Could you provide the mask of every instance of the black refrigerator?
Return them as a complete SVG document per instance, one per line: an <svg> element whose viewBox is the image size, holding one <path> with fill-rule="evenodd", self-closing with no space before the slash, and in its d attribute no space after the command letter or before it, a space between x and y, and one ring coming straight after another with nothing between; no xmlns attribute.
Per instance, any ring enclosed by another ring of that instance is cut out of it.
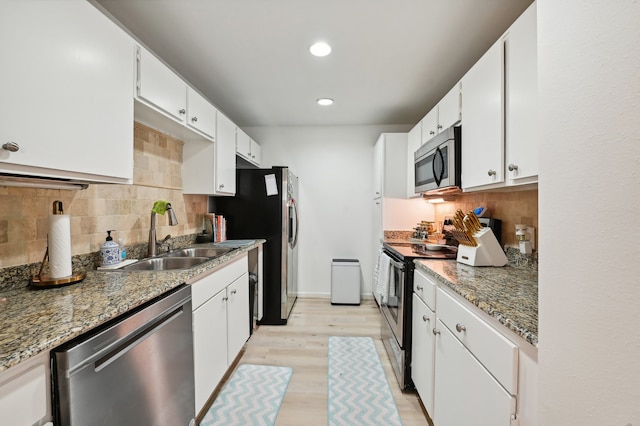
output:
<svg viewBox="0 0 640 426"><path fill-rule="evenodd" d="M236 195L232 197L209 197L209 211L225 216L227 239L254 239L261 238L266 240L263 246L263 281L262 298L263 316L257 324L272 325L282 325L286 324L297 297L298 260L297 249L299 224L298 205L298 178L286 167L274 167L270 169L236 169Z"/></svg>

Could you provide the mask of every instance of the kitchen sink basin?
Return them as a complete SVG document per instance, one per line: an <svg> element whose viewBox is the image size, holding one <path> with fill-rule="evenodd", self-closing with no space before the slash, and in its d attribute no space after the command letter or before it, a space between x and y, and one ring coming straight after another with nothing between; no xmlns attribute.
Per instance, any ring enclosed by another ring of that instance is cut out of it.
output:
<svg viewBox="0 0 640 426"><path fill-rule="evenodd" d="M180 258L185 257L203 257L212 258L220 256L232 250L232 248L210 247L198 247L194 248L187 248L174 251L163 255L163 257L176 257Z"/></svg>
<svg viewBox="0 0 640 426"><path fill-rule="evenodd" d="M155 271L178 270L183 270L191 268L210 260L210 257L198 257L192 256L190 257L159 257L142 260L122 268L119 270L126 271Z"/></svg>

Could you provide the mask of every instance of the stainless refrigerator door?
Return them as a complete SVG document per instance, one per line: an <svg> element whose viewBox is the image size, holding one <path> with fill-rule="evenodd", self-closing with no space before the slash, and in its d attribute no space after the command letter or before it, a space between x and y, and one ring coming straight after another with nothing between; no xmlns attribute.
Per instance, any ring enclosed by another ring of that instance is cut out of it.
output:
<svg viewBox="0 0 640 426"><path fill-rule="evenodd" d="M286 212L287 220L287 230L286 234L287 238L286 247L287 252L286 293L286 303L283 303L282 310L283 319L288 317L297 298L298 286L298 242L299 224L298 201L298 179L294 174L287 170L287 184L286 182L287 204Z"/></svg>

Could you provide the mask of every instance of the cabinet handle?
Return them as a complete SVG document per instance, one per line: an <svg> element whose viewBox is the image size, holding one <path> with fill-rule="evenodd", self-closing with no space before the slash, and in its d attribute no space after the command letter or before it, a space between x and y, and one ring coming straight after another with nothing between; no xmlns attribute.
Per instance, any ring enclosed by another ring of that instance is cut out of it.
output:
<svg viewBox="0 0 640 426"><path fill-rule="evenodd" d="M430 318L425 315L424 314L422 318L424 322L429 322L430 320Z"/></svg>
<svg viewBox="0 0 640 426"><path fill-rule="evenodd" d="M181 109L177 112L180 112L178 113L182 115L186 114L186 110L184 109L185 108Z"/></svg>
<svg viewBox="0 0 640 426"><path fill-rule="evenodd" d="M234 288L231 292L232 295L237 293L237 290L235 289Z"/></svg>
<svg viewBox="0 0 640 426"><path fill-rule="evenodd" d="M418 291L422 291L423 290L423 286L419 285L416 286L418 287L416 287Z"/></svg>
<svg viewBox="0 0 640 426"><path fill-rule="evenodd" d="M456 329L459 333L460 332L466 331L466 327L463 325L458 323L457 325L456 323Z"/></svg>
<svg viewBox="0 0 640 426"><path fill-rule="evenodd" d="M489 170L488 172L488 176L496 176L496 174L497 174L495 170Z"/></svg>
<svg viewBox="0 0 640 426"><path fill-rule="evenodd" d="M438 124L437 127L437 129L441 129L444 127L442 125Z"/></svg>
<svg viewBox="0 0 640 426"><path fill-rule="evenodd" d="M228 297L226 296L222 298L223 303L224 302L228 301Z"/></svg>
<svg viewBox="0 0 640 426"><path fill-rule="evenodd" d="M18 143L12 142L7 142L2 145L2 149L12 152L16 152L19 151L20 148Z"/></svg>
<svg viewBox="0 0 640 426"><path fill-rule="evenodd" d="M249 151L247 154L250 158L251 154Z"/></svg>
<svg viewBox="0 0 640 426"><path fill-rule="evenodd" d="M191 121L195 123L195 121L196 123L198 119L196 118L198 117L192 117Z"/></svg>
<svg viewBox="0 0 640 426"><path fill-rule="evenodd" d="M224 188L224 184L220 184L219 187L220 189Z"/></svg>
<svg viewBox="0 0 640 426"><path fill-rule="evenodd" d="M434 335L438 335L440 334L440 330L439 330L435 328L433 330L432 328L432 332Z"/></svg>
<svg viewBox="0 0 640 426"><path fill-rule="evenodd" d="M435 131L432 130L428 133L431 135L435 135Z"/></svg>
<svg viewBox="0 0 640 426"><path fill-rule="evenodd" d="M255 159L255 155L251 155L253 156L251 157Z"/></svg>
<svg viewBox="0 0 640 426"><path fill-rule="evenodd" d="M508 166L508 170L511 171L516 171L518 170L518 166L513 164L509 164Z"/></svg>

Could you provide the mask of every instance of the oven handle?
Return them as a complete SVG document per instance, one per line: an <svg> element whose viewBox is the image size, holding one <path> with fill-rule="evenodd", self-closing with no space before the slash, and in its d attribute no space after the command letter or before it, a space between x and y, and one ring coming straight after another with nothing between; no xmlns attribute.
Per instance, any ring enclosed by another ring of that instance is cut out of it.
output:
<svg viewBox="0 0 640 426"><path fill-rule="evenodd" d="M404 271L404 263L398 262L396 261L392 258L390 258L390 262L392 266L399 270Z"/></svg>

